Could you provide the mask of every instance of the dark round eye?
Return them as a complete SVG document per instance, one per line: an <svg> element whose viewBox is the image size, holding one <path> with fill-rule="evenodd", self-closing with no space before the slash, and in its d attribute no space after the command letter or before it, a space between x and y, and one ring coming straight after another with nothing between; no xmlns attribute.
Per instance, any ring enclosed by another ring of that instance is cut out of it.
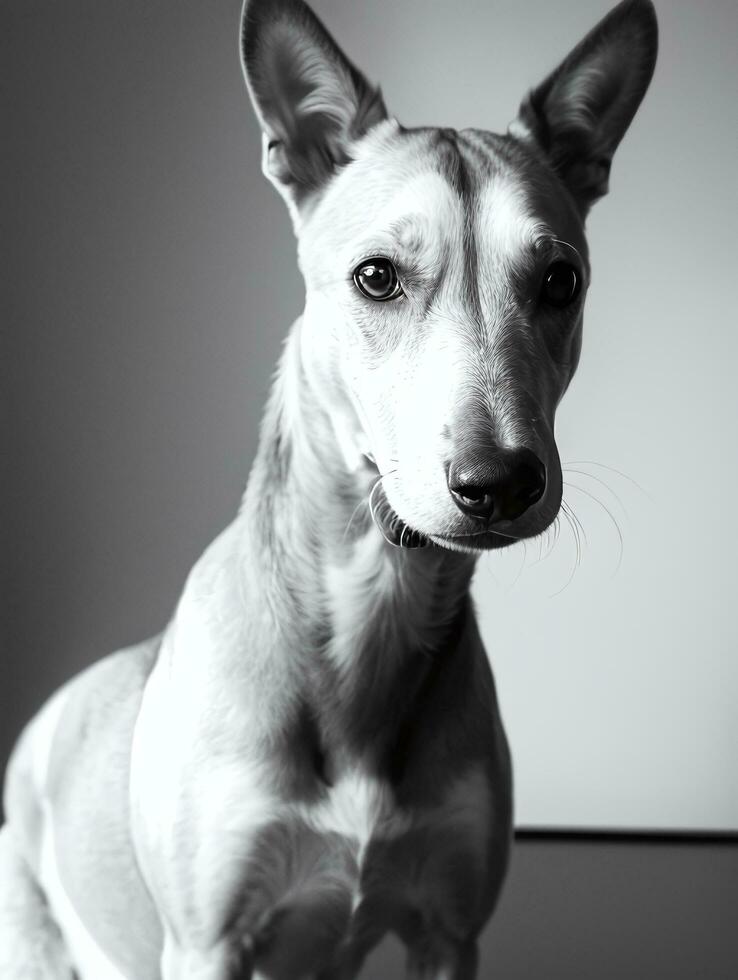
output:
<svg viewBox="0 0 738 980"><path fill-rule="evenodd" d="M548 305L557 308L563 308L571 304L578 294L580 289L580 278L576 269L568 263L563 261L555 261L548 268L544 276L541 294L541 300Z"/></svg>
<svg viewBox="0 0 738 980"><path fill-rule="evenodd" d="M358 289L367 297L376 301L383 301L391 299L403 294L399 281L396 269L390 260L380 257L363 261L354 271L353 280Z"/></svg>

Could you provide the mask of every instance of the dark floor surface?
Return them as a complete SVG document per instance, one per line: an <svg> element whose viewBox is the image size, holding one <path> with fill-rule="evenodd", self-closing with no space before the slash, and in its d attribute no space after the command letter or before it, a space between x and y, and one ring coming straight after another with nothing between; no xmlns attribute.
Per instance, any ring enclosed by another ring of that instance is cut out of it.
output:
<svg viewBox="0 0 738 980"><path fill-rule="evenodd" d="M738 980L738 842L689 842L553 839L517 840L509 876L496 915L482 937L480 980L715 980ZM362 980L392 980L403 976L404 954L399 944L389 940L372 955L362 974Z"/></svg>

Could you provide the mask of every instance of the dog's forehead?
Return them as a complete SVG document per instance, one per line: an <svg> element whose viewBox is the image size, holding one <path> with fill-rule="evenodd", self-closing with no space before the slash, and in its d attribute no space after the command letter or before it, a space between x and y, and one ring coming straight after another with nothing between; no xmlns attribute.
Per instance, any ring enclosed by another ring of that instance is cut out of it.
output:
<svg viewBox="0 0 738 980"><path fill-rule="evenodd" d="M581 227L573 207L553 175L514 139L479 130L425 129L406 130L385 123L358 144L352 163L338 176L319 210L316 233L337 250L350 242L375 242L379 251L383 241L402 250L418 253L443 241L456 242L475 234L481 248L503 246L509 255L535 246L541 239L565 236L581 240Z"/></svg>

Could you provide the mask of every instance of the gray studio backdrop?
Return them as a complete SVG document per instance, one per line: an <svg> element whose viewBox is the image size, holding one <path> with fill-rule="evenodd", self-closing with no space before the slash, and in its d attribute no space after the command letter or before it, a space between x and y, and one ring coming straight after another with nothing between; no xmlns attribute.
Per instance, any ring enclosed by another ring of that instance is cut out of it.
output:
<svg viewBox="0 0 738 980"><path fill-rule="evenodd" d="M0 751L3 757L21 724L55 685L105 652L160 630L193 560L235 511L254 451L258 421L281 339L302 305L292 234L281 203L259 173L258 133L242 84L238 55L239 3L6 0L1 6L3 391L11 398L3 470L2 706ZM517 823L538 826L738 828L736 550L735 246L735 119L737 6L733 0L657 0L663 39L654 85L615 160L611 196L596 206L589 223L594 272L580 372L560 411L558 429L568 502L583 526L579 551L566 521L550 556L535 543L481 563L475 590L517 764ZM526 88L538 80L609 7L607 0L372 0L316 0L315 7L347 50L384 89L387 103L403 123L505 128Z"/></svg>

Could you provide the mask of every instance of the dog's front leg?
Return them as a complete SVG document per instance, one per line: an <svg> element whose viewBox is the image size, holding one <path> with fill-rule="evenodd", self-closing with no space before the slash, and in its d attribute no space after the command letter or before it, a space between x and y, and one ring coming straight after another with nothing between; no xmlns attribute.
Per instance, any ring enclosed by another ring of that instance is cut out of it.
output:
<svg viewBox="0 0 738 980"><path fill-rule="evenodd" d="M248 980L253 973L247 947L251 926L272 903L267 874L248 888L248 914L244 916L245 891L259 835L272 818L278 802L268 786L270 769L242 732L244 715L252 722L251 729L259 731L252 714L230 705L234 684L224 686L212 670L210 676L194 661L181 670L170 654L170 636L164 639L161 656L148 681L134 735L131 768L131 827L138 863L161 920L164 936L161 970L163 980Z"/></svg>
<svg viewBox="0 0 738 980"><path fill-rule="evenodd" d="M162 959L162 980L253 980L253 959L250 945L247 941L236 943L226 940L204 951L182 945L169 933L166 938Z"/></svg>
<svg viewBox="0 0 738 980"><path fill-rule="evenodd" d="M10 827L6 825L0 828L0 885L2 889L0 900L0 978L32 980L73 980L74 975L70 957L58 926L52 916L43 893L26 862Z"/></svg>
<svg viewBox="0 0 738 980"><path fill-rule="evenodd" d="M168 772L164 766L161 729L167 724L159 722L160 735L154 744L145 728L141 730L133 762L143 770L132 775L132 830L141 869L160 916L164 937L160 968L162 980L252 980L252 961L247 923L234 924L241 885L247 872L245 860L255 828L252 814L241 804L249 799L249 787L241 766L213 758L208 747L205 765L198 762L193 746L184 739L189 765L170 752ZM256 907L260 904L259 896L253 896Z"/></svg>
<svg viewBox="0 0 738 980"><path fill-rule="evenodd" d="M432 941L428 940L409 947L407 965L407 980L476 980L478 964L478 949L476 941L458 942L436 937Z"/></svg>

